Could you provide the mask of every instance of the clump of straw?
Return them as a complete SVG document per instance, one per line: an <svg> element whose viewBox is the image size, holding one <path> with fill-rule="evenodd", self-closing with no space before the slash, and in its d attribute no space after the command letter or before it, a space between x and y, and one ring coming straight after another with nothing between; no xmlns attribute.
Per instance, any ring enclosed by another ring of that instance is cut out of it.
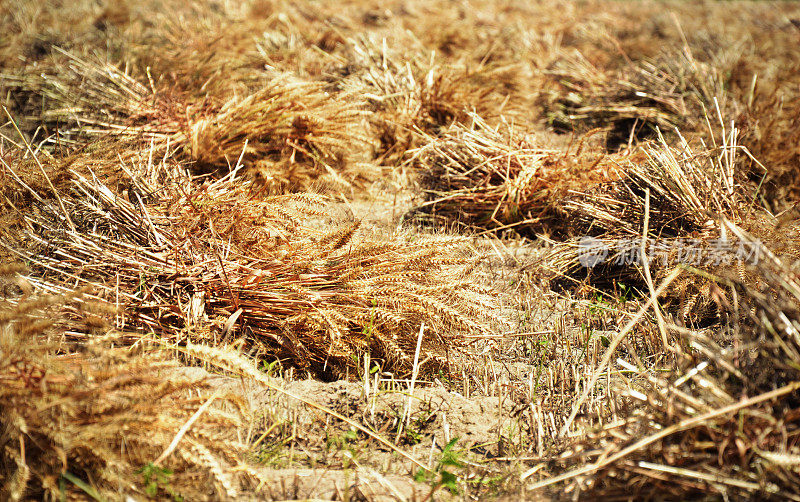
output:
<svg viewBox="0 0 800 502"><path fill-rule="evenodd" d="M339 378L358 366L358 358L367 352L387 370L405 374L413 367L417 337L423 322L426 327L419 361L422 372L436 371L457 363L456 353L467 346L462 334L491 335L495 302L488 291L469 276L475 264L465 238L403 234L381 237L355 221L336 217L325 210L322 197L308 194L255 198L253 183L240 180L233 173L213 183L195 185L187 178L156 177L154 187L147 184L148 175L130 180L136 188L127 200L96 179L89 179L74 171L71 191L60 194L65 213L56 205L35 202L34 217L21 232L28 246L11 250L33 262L38 272L56 291L74 282L89 284L131 306L129 323L170 340L240 341L259 358L278 360L324 378Z"/></svg>
<svg viewBox="0 0 800 502"><path fill-rule="evenodd" d="M211 392L206 381L178 371L173 356L153 350L144 355L119 345L120 335L108 331L81 347L50 342L64 337L67 331L82 331L81 323L71 322L67 304L89 305L88 297L73 292L65 295L43 295L3 300L0 314L0 423L4 432L0 437L0 496L7 500L71 497L116 498L122 494L157 497L182 497L198 499L235 498L247 479L254 479L249 468L241 464L246 447L236 440L235 432L247 412L237 397ZM60 328L53 325L55 319L68 326ZM108 313L116 310L112 307L103 309Z"/></svg>
<svg viewBox="0 0 800 502"><path fill-rule="evenodd" d="M427 200L419 209L445 221L455 221L471 227L496 231L510 229L531 236L538 232L569 232L569 224L563 217L561 199L571 190L579 190L618 177L617 162L622 158L583 155L580 143L573 153L539 148L528 138L514 132L513 127L493 128L475 114L469 127L456 123L439 137L430 137L428 142L415 153L415 165L420 170Z"/></svg>

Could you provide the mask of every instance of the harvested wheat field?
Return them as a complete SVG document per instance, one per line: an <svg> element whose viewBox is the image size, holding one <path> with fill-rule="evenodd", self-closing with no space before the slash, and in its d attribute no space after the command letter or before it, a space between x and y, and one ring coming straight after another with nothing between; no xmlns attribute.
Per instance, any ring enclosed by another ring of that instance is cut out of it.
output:
<svg viewBox="0 0 800 502"><path fill-rule="evenodd" d="M800 500L800 5L790 2L541 0L422 1L214 0L7 0L0 4L0 499L5 500L630 500Z"/></svg>

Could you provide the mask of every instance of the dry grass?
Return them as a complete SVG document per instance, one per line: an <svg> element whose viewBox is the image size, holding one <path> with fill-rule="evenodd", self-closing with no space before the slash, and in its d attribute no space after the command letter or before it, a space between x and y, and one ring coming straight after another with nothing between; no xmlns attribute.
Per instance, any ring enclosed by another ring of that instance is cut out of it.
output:
<svg viewBox="0 0 800 502"><path fill-rule="evenodd" d="M425 143L431 134L437 136L451 125L469 122L472 113L491 123L497 123L500 117L511 120L521 115L521 102L515 101L509 105L509 97L526 85L521 82L523 71L515 65L501 66L484 63L471 67L466 65L446 66L437 61L434 55L426 54L419 41L414 39L414 50L410 58L407 49L402 57L395 51L391 51L373 38L362 37L353 41L348 56L347 74L340 85L366 96L374 108L373 122L380 142L376 155L378 163L393 165L406 160L408 151Z"/></svg>
<svg viewBox="0 0 800 502"><path fill-rule="evenodd" d="M173 357L166 352L115 347L124 337L106 327L115 310L113 305L89 301L85 296L73 293L3 301L0 322L0 410L3 426L1 467L4 479L0 492L6 500L71 497L116 498L122 493L163 497L179 495L196 499L236 498L246 479L257 480L243 464L245 448L234 435L248 412L240 398L213 392L206 381L181 374ZM58 342L75 336L76 332L93 335L90 342L79 346ZM170 446L177 433L188 420L192 424L176 445ZM237 475L235 467L244 467Z"/></svg>
<svg viewBox="0 0 800 502"><path fill-rule="evenodd" d="M491 334L492 316L482 314L495 309L488 290L469 280L468 249L463 238L396 234L390 240L360 228L360 221L335 218L326 224L322 197L308 194L254 198L254 187L232 174L215 182L196 186L166 163L154 167L160 174L144 172L127 180L131 190L127 198L117 195L98 179L88 179L73 171L74 180L61 197L74 230L58 206L34 203L29 210L37 216L27 219L29 248L15 252L34 264L41 276L57 291L75 281L97 287L105 298L115 297L136 307L127 314L126 324L177 341L187 338L211 342L238 339L259 359L276 359L319 376L333 379L358 366L359 358L367 351L388 370L403 374L412 368L417 334L423 322L427 328L421 365L425 373L447 368L460 345L459 332Z"/></svg>
<svg viewBox="0 0 800 502"><path fill-rule="evenodd" d="M348 171L352 160L365 160L371 139L368 134L365 106L356 95L328 92L322 84L299 79L289 74L276 74L264 79L260 87L247 96L193 98L171 90L157 90L152 82L143 83L114 65L80 58L59 50L66 61L52 68L53 74L22 78L17 84L21 92L36 95L43 103L44 111L41 116L49 142L84 145L87 138L116 138L137 145L152 145L160 157L171 149L184 154L195 172L210 172L234 168L241 162L255 178L260 178L272 193L307 189L324 176L341 186L346 186L363 174L357 164Z"/></svg>
<svg viewBox="0 0 800 502"><path fill-rule="evenodd" d="M579 53L560 59L550 73L559 84L551 93L551 104L546 105L549 110L549 121L556 130L574 130L583 131L602 126L609 130L606 141L607 148L611 151L630 145L635 141L655 137L657 128L668 132L678 127L685 131L699 129L705 125L701 118L715 99L728 97L725 90L729 83L725 80L738 62L743 44L739 43L719 50L719 54L710 54L699 61L687 46L668 52L656 59L635 62L631 61L623 68L604 72L593 65Z"/></svg>
<svg viewBox="0 0 800 502"><path fill-rule="evenodd" d="M414 161L417 169L423 173L421 179L428 199L418 209L445 221L456 221L470 227L497 231L511 228L523 235L533 236L538 232L575 232L578 227L564 221L564 213L561 204L563 197L572 190L578 190L618 178L620 162L625 162L624 157L583 153L583 137L576 146L565 152L537 147L534 139L518 133L509 125L492 128L477 115L472 115L470 125L456 124L437 137L429 137L429 142L415 153Z"/></svg>
<svg viewBox="0 0 800 502"><path fill-rule="evenodd" d="M644 299L659 298L653 319L673 359L664 361L660 367L641 364L650 354L641 350L615 356L608 347L606 357L617 357L613 372L603 375L604 365L596 364L590 385L605 378L607 404L597 407L598 420L585 438L568 448L561 458L549 465L564 474L542 477L531 489L566 481L566 490L584 497L626 498L634 485L638 497L650 499L666 495L677 498L716 495L734 498L763 497L794 498L797 488L794 418L799 383L794 372L797 292L796 279L797 240L795 232L755 205L755 198L743 181L748 163L737 160L737 153L748 153L736 144L737 129L724 131L713 148L697 153L683 139L679 148L670 147L662 137L658 146L645 147L648 162L630 167L623 180L566 203L579 220L592 221L597 237L613 250L607 260L614 261L614 243L625 238L638 246L646 229L648 262L638 258L617 265L605 264L585 271L584 285L605 289L624 284L638 286ZM582 249L574 242L553 246L544 263L559 276L582 269L577 259ZM646 288L681 267L691 271L660 294ZM739 253L734 260L711 261L713 246L721 242L732 243L726 252L753 251L746 257ZM688 242L699 255L676 255L676 250ZM572 410L594 408L597 397ZM784 258L778 258L770 249L780 249ZM752 235L742 230L739 225L749 227ZM668 252L659 256L657 246Z"/></svg>
<svg viewBox="0 0 800 502"><path fill-rule="evenodd" d="M749 108L741 114L739 121L743 129L742 143L748 146L759 163L752 162L750 177L762 187L760 200L778 214L793 210L793 201L797 201L798 183L797 175L800 158L797 147L800 143L798 121L800 114L800 101L796 90L785 92L775 89L769 91L755 91L757 96Z"/></svg>
<svg viewBox="0 0 800 502"><path fill-rule="evenodd" d="M0 6L0 100L6 109L0 122L0 257L27 264L3 268L0 349L1 494L10 498L150 495L215 498L257 495L253 462L264 451L312 462L331 446L329 433L353 427L346 464L383 470L387 451L421 467L432 497L454 487L465 497L646 498L797 498L798 304L798 51L800 12L793 3L499 2L432 4L416 0L369 2L206 1L86 2L71 5L14 1ZM189 378L193 364L239 379L241 386L283 392L267 373L323 380L358 379L364 392L330 409L302 396L319 428L273 413L255 420L243 399L213 393L220 383ZM466 443L458 455L447 448L453 411L414 401L429 384L453 403L471 399L501 418L481 444ZM612 249L605 262L587 269L580 261L588 236ZM747 260L716 262L680 253L687 244L707 258L712 251L758 250ZM440 228L423 230L397 223L398 199L414 201L410 215ZM402 409L374 413L379 393L406 392ZM159 463L155 460L183 433L175 449ZM643 246L649 260L634 259Z"/></svg>
<svg viewBox="0 0 800 502"><path fill-rule="evenodd" d="M623 418L591 433L564 456L564 464L575 468L559 478L583 497L625 498L635 486L637 496L650 499L663 496L681 498L716 495L739 499L753 497L795 499L798 488L796 430L797 392L800 387L795 362L798 356L797 272L767 251L750 271L763 279L760 285L735 279L718 278L717 282L737 292L733 302L726 305L731 317L723 333L677 329L681 347L678 366L668 374L655 375L627 362L622 366L631 370L630 375L613 379L614 393L619 401L617 411ZM740 239L754 243L754 239L726 220L725 227ZM538 484L543 485L559 479L551 478Z"/></svg>

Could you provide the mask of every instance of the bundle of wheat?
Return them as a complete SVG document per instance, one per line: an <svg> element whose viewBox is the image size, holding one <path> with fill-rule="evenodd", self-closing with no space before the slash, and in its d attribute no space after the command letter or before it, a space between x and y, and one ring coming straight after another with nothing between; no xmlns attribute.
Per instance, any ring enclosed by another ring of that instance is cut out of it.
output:
<svg viewBox="0 0 800 502"><path fill-rule="evenodd" d="M750 163L750 177L760 188L759 195L762 202L774 212L784 215L784 220L796 217L796 211L793 206L800 200L800 83L795 83L794 89L785 84L784 88L773 86L768 90L754 89L748 105L737 120L742 129L742 142L753 154L754 158L759 160Z"/></svg>
<svg viewBox="0 0 800 502"><path fill-rule="evenodd" d="M579 131L600 127L608 129L606 145L609 150L631 145L633 141L655 137L657 127L667 131L679 126L686 131L699 129L703 124L700 120L705 110L711 108L715 97L725 98L725 77L736 64L735 56L739 54L737 45L706 57L710 62L697 60L689 48L675 49L652 61L631 62L620 70L606 71L594 66L579 53L572 54L556 62L550 73L557 82L545 105L549 110L549 122L556 130Z"/></svg>
<svg viewBox="0 0 800 502"><path fill-rule="evenodd" d="M95 178L86 178L73 169L71 186L55 204L40 197L32 201L30 214L11 242L21 244L5 248L33 262L38 274L56 291L75 281L93 286L105 295L117 297L131 307L129 323L173 340L239 338L261 358L275 358L327 378L337 378L357 366L359 357L368 351L390 371L409 372L413 365L418 334L425 324L419 362L423 372L436 371L456 362L451 352L467 342L458 333L490 334L494 301L488 290L470 279L472 264L465 238L395 234L389 238L375 236L356 221L338 218L324 209L321 196L304 194L255 198L252 182L241 181L234 173L214 182L199 185L163 164L153 167L162 174L130 177L131 191L126 200Z"/></svg>
<svg viewBox="0 0 800 502"><path fill-rule="evenodd" d="M510 120L520 115L520 103L509 104L510 90L520 78L520 68L514 65L500 66L485 64L474 68L444 65L431 58L417 40L412 40L416 45L400 53L387 47L385 40L379 41L372 37L363 36L350 41L346 69L346 76L336 84L367 97L375 113L370 117L381 145L375 155L382 164L391 165L406 160L406 153L424 142L428 134L436 135L454 123L468 120L471 113L476 113L491 123L496 123L502 114ZM485 82L493 82L490 87Z"/></svg>
<svg viewBox="0 0 800 502"><path fill-rule="evenodd" d="M583 231L583 237L555 244L542 259L544 269L564 281L579 283L587 280L596 287L613 289L619 283L635 286L647 295L647 273L657 283L675 267L691 266L715 273L733 270L737 256L747 252L745 244L731 237L719 225L720 217L751 227L764 217L753 205L753 198L745 190L741 168L742 163L737 129L725 130L725 126L714 147L693 147L679 134L679 146L670 146L662 135L658 143L645 145L642 150L646 158L645 162L630 162L621 180L595 186L587 192L571 191L564 201L565 210L571 215L571 224ZM711 281L683 278L666 291L662 301L679 323L703 323L717 319L718 309L710 293ZM759 229L761 238L768 237L768 225ZM776 238L765 238L771 245Z"/></svg>

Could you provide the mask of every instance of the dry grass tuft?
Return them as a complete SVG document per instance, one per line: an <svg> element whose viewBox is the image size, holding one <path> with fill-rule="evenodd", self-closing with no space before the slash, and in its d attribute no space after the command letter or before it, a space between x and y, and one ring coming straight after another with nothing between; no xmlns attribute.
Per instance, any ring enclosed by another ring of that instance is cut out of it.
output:
<svg viewBox="0 0 800 502"><path fill-rule="evenodd" d="M3 432L0 436L0 495L6 500L73 497L116 498L122 493L154 497L181 497L201 500L235 498L250 476L248 468L239 469L246 448L234 436L246 411L235 396L213 394L206 382L179 372L173 357L164 352L148 351L144 354L114 345L122 339L112 331L80 347L55 342L82 329L82 322L69 322L68 304L86 304L86 297L76 293L3 300L0 318L0 422ZM170 444L184 425L190 425L175 446ZM52 327L53 320L69 324L66 328Z"/></svg>
<svg viewBox="0 0 800 502"><path fill-rule="evenodd" d="M539 232L570 233L570 226L565 223L561 200L571 190L578 190L619 177L618 168L623 156L590 155L582 152L582 139L573 151L564 152L536 147L532 139L516 132L509 125L493 128L476 115L472 115L471 126L455 124L438 138L430 137L428 143L415 153L414 163L420 171L428 200L419 209L445 221L456 221L469 227L498 231L511 228L524 235L532 236Z"/></svg>

